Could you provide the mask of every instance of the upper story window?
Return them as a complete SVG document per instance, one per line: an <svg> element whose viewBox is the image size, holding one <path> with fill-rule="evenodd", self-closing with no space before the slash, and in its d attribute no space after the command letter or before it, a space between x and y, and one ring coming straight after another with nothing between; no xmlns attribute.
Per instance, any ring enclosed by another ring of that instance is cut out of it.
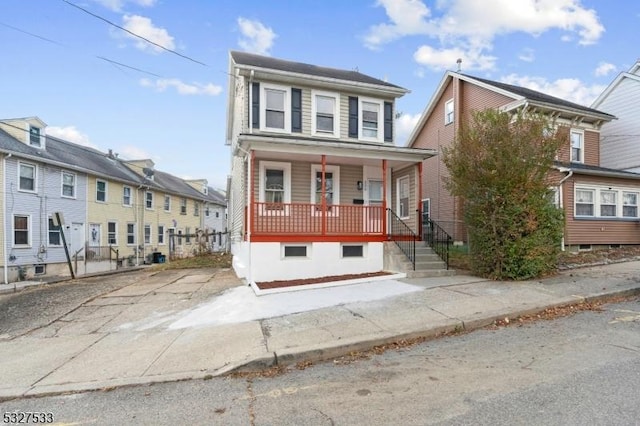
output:
<svg viewBox="0 0 640 426"><path fill-rule="evenodd" d="M267 84L262 84L261 86L260 118L261 130L284 132L291 132L291 89L287 87Z"/></svg>
<svg viewBox="0 0 640 426"><path fill-rule="evenodd" d="M393 142L393 103L371 98L348 97L348 136L351 138L357 138L368 141L381 142Z"/></svg>
<svg viewBox="0 0 640 426"><path fill-rule="evenodd" d="M194 201L194 216L199 216L200 214L200 206L198 202L196 201Z"/></svg>
<svg viewBox="0 0 640 426"><path fill-rule="evenodd" d="M19 190L29 192L36 192L36 166L32 164L23 163L19 163Z"/></svg>
<svg viewBox="0 0 640 426"><path fill-rule="evenodd" d="M146 209L153 209L153 192L149 191L148 190L145 194L145 205Z"/></svg>
<svg viewBox="0 0 640 426"><path fill-rule="evenodd" d="M446 100L444 109L445 125L447 125L453 123L454 119L454 103L453 99L451 99L447 101Z"/></svg>
<svg viewBox="0 0 640 426"><path fill-rule="evenodd" d="M38 127L34 126L30 126L29 131L29 142L31 146L40 147L41 147L41 129Z"/></svg>
<svg viewBox="0 0 640 426"><path fill-rule="evenodd" d="M180 209L180 214L185 215L187 214L187 199L185 198L181 198Z"/></svg>
<svg viewBox="0 0 640 426"><path fill-rule="evenodd" d="M171 209L171 196L166 194L164 196L164 210L165 212L169 212Z"/></svg>
<svg viewBox="0 0 640 426"><path fill-rule="evenodd" d="M72 173L66 172L62 172L62 196L66 197L75 198L75 183L76 175Z"/></svg>
<svg viewBox="0 0 640 426"><path fill-rule="evenodd" d="M380 135L380 121L382 106L380 102L361 100L361 112L360 116L361 132L361 139L381 140Z"/></svg>
<svg viewBox="0 0 640 426"><path fill-rule="evenodd" d="M123 186L123 205L126 206L130 206L132 205L131 192L131 187L125 186Z"/></svg>
<svg viewBox="0 0 640 426"><path fill-rule="evenodd" d="M107 185L106 181L100 180L96 180L96 201L101 202L106 202L107 194Z"/></svg>
<svg viewBox="0 0 640 426"><path fill-rule="evenodd" d="M338 137L340 133L339 126L340 121L339 114L339 95L335 93L312 91L312 132L314 135Z"/></svg>
<svg viewBox="0 0 640 426"><path fill-rule="evenodd" d="M570 134L571 148L571 162L575 162L584 163L584 132L577 130L571 130Z"/></svg>

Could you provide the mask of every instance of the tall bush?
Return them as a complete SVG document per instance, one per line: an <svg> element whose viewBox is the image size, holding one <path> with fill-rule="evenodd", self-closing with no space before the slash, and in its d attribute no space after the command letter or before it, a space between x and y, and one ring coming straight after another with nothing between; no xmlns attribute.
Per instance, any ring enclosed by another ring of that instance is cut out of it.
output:
<svg viewBox="0 0 640 426"><path fill-rule="evenodd" d="M566 141L566 132L554 130L553 123L538 115L510 114L493 110L485 110L474 113L469 123L462 127L451 147L443 149L443 160L451 175L444 181L452 194L463 199L464 220L468 228L472 271L478 275L494 279L527 279L543 275L555 269L561 242L564 218L562 210L553 205L553 193L550 187L549 173L561 144Z"/></svg>

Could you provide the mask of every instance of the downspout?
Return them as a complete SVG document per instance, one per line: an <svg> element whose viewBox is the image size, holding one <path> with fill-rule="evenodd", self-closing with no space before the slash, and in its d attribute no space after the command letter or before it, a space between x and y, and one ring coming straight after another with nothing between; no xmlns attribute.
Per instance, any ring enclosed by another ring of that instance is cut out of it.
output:
<svg viewBox="0 0 640 426"><path fill-rule="evenodd" d="M249 134L252 134L253 124L253 88L254 70L251 70L250 72L248 92L249 98L248 106L249 112L249 117L248 126Z"/></svg>
<svg viewBox="0 0 640 426"><path fill-rule="evenodd" d="M573 175L573 170L565 168L557 168L561 172L566 172L567 174L558 184L559 207L564 210L563 199L563 183ZM565 239L564 235L565 233L563 230L563 235L561 241L561 251L565 252Z"/></svg>
<svg viewBox="0 0 640 426"><path fill-rule="evenodd" d="M6 198L6 160L12 156L12 153L8 153L7 155L3 157L3 180L5 188L3 192L2 198L3 208L3 234L5 238L3 250L4 262L4 284L8 284L8 265L7 246L6 242L8 241L7 235Z"/></svg>

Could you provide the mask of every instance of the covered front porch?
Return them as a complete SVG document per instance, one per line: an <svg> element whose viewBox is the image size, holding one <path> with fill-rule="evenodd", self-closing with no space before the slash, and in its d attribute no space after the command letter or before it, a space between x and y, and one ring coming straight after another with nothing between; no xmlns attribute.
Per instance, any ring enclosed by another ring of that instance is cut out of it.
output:
<svg viewBox="0 0 640 426"><path fill-rule="evenodd" d="M382 243L388 240L391 233L390 218L400 218L419 236L421 223L419 219L422 167L422 159L431 156L431 152L378 144L364 144L343 142L286 140L279 144L256 135L246 147L246 192L244 240L248 245L246 253L254 281L313 277L328 273L349 274L379 271L383 269Z"/></svg>

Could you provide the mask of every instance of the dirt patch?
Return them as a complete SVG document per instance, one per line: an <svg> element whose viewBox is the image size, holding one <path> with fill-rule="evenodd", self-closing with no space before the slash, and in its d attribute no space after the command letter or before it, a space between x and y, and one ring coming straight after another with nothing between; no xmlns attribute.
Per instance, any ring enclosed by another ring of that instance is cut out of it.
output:
<svg viewBox="0 0 640 426"><path fill-rule="evenodd" d="M599 249L590 251L572 252L564 252L559 255L559 269L563 270L589 266L621 262L625 261L640 260L640 246L623 247L608 249Z"/></svg>
<svg viewBox="0 0 640 426"><path fill-rule="evenodd" d="M326 283L338 281L362 278L379 277L377 276L391 275L392 273L384 271L379 272L356 274L351 274L328 276L316 278L289 280L280 280L265 282L257 282L256 284L260 290L282 288L307 285L312 284Z"/></svg>

